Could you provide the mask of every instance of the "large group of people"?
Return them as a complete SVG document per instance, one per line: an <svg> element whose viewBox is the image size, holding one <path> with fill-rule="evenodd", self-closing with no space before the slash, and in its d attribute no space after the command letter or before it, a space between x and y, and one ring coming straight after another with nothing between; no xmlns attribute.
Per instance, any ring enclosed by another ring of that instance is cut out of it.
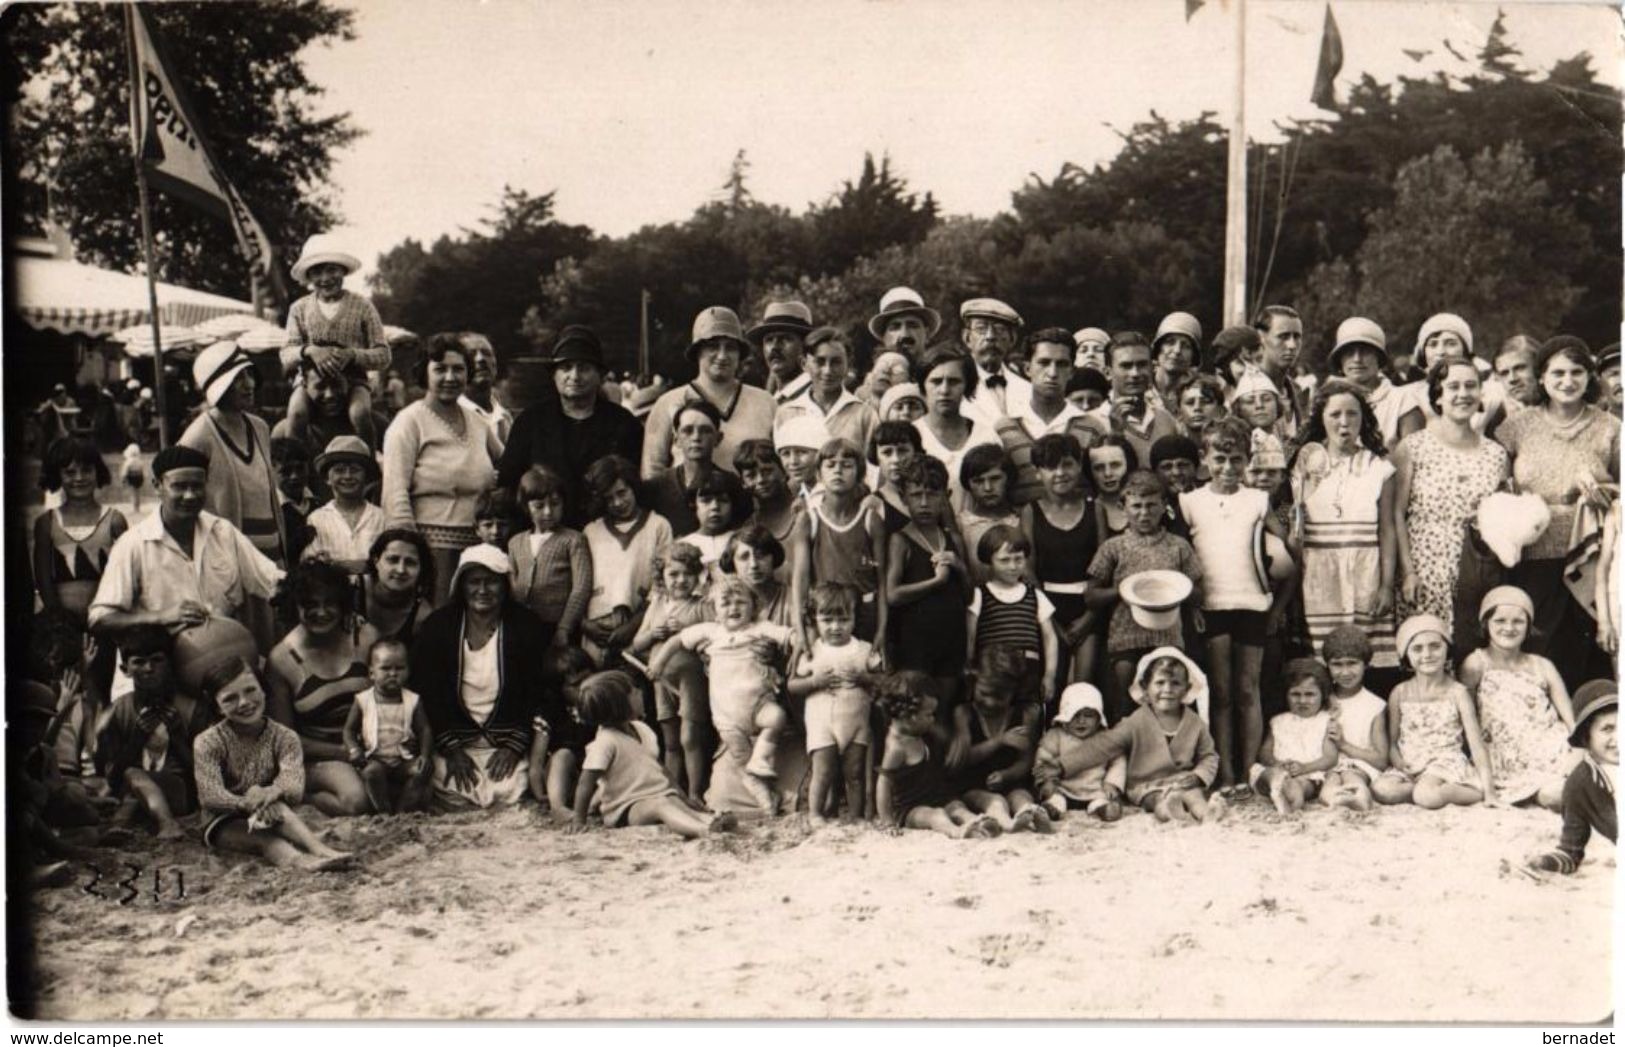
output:
<svg viewBox="0 0 1625 1047"><path fill-rule="evenodd" d="M311 291L291 307L284 360L296 389L275 431L256 414L254 361L228 340L199 352L191 376L204 403L178 440L151 461L158 508L136 524L98 501L109 471L93 444L65 436L46 451L43 484L59 496L33 527L35 579L43 608L39 833L93 829L106 813L174 837L196 815L204 844L316 869L350 862L297 813L305 803L332 817L539 802L570 828L660 824L686 836L732 829L745 817L854 818L972 838L1142 810L1163 821L1217 821L1236 803L1267 802L1288 817L1307 806L1538 804L1564 813L1562 845L1533 865L1572 872L1592 828L1613 838L1619 530L1620 352L1561 335L1480 352L1463 317L1432 316L1404 354L1372 318L1343 319L1320 373L1306 367L1303 318L1282 304L1209 339L1191 313L1170 312L1153 333L1028 326L1013 306L985 296L960 303L954 333L915 290L893 287L866 323L872 346L796 301L772 302L752 327L723 305L694 317L687 357L694 370L637 417L606 392L605 350L590 326L565 326L552 343L552 389L516 416L491 393L499 363L488 339L465 332L428 336L416 361L417 401L368 391L391 361L376 309L343 286L357 259L314 237L293 270Z"/></svg>

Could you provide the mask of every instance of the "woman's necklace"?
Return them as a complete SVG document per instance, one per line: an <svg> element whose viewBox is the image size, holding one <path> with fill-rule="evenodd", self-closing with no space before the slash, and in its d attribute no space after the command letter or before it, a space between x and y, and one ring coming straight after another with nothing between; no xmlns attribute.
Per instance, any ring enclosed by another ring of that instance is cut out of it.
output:
<svg viewBox="0 0 1625 1047"><path fill-rule="evenodd" d="M1322 483L1328 486L1330 491L1329 496L1334 514L1337 519L1342 519L1344 515L1344 499L1347 486L1352 480L1357 454L1344 454L1339 448L1329 448L1330 463L1328 472Z"/></svg>

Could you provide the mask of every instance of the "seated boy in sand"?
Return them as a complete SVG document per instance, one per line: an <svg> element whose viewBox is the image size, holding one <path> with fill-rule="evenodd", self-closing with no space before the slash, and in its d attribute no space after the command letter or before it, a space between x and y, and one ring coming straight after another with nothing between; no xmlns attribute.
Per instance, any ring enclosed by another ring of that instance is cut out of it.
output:
<svg viewBox="0 0 1625 1047"><path fill-rule="evenodd" d="M292 809L304 792L305 771L299 738L293 731L266 716L266 693L256 671L235 655L211 669L200 682L203 699L215 703L224 719L198 736L193 750L198 799L204 814L203 841L208 848L255 854L278 866L319 870L336 869L348 864L352 856L326 845Z"/></svg>
<svg viewBox="0 0 1625 1047"><path fill-rule="evenodd" d="M428 715L417 694L404 686L409 670L407 645L397 638L377 640L369 653L368 674L374 686L356 694L342 733L349 761L357 766L373 812L382 814L423 808L430 792L432 733Z"/></svg>
<svg viewBox="0 0 1625 1047"><path fill-rule="evenodd" d="M1562 795L1562 833L1556 849L1529 858L1528 867L1541 872L1574 873L1584 859L1585 848L1594 830L1617 844L1617 772L1618 768L1617 723L1617 684L1602 680L1587 682L1575 692L1575 726L1569 744L1585 750L1585 756L1567 778Z"/></svg>
<svg viewBox="0 0 1625 1047"><path fill-rule="evenodd" d="M209 708L195 698L177 693L172 672L172 642L169 632L161 626L147 625L126 629L117 639L123 668L134 689L115 699L97 736L96 765L114 794L123 801L113 820L127 825L143 815L155 823L159 839L176 839L185 834L177 819L196 812L197 804L192 764L193 738L210 724Z"/></svg>
<svg viewBox="0 0 1625 1047"><path fill-rule="evenodd" d="M933 677L919 671L905 670L889 674L880 681L874 698L889 722L876 792L878 815L882 824L899 829L922 829L936 831L953 838L998 836L1002 828L992 815L977 815L955 795L946 768L947 741L936 721L938 686Z"/></svg>

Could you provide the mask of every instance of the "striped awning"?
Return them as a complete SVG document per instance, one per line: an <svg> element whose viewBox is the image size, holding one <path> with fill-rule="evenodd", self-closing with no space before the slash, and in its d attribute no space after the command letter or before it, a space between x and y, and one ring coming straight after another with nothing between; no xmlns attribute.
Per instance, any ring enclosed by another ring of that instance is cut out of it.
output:
<svg viewBox="0 0 1625 1047"><path fill-rule="evenodd" d="M10 307L26 323L40 330L101 337L150 321L147 282L142 276L105 270L77 262L21 255L15 258L16 293ZM252 303L160 282L156 287L161 322L167 325L192 326L216 317L253 314Z"/></svg>

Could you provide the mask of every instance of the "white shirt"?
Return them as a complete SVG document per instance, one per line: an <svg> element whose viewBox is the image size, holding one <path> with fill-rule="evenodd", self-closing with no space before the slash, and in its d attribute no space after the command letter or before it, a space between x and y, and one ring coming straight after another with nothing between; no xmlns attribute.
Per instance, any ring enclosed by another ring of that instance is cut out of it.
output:
<svg viewBox="0 0 1625 1047"><path fill-rule="evenodd" d="M484 419L502 444L506 445L513 423L513 414L499 402L493 393L491 399L492 407L488 410L480 406L465 394L460 396L458 401L460 405Z"/></svg>
<svg viewBox="0 0 1625 1047"><path fill-rule="evenodd" d="M1036 440L1046 435L1066 433L1074 419L1091 417L1069 401L1063 401L1064 405L1059 413L1049 422L1043 422L1033 410L1030 400L1020 414L1013 414L1012 418L1021 425L1030 438Z"/></svg>
<svg viewBox="0 0 1625 1047"><path fill-rule="evenodd" d="M314 532L314 536L301 555L304 560L314 560L323 556L332 561L367 561L372 543L384 531L385 519L382 509L371 503L364 503L353 527L346 520L333 501L314 509L305 519Z"/></svg>
<svg viewBox="0 0 1625 1047"><path fill-rule="evenodd" d="M782 397L775 413L775 430L794 417L810 415L821 420L832 438L844 438L855 444L861 452L867 453L868 441L879 421L878 416L872 407L844 388L834 404L826 411L813 399L810 385L803 387L800 393L787 399Z"/></svg>
<svg viewBox="0 0 1625 1047"><path fill-rule="evenodd" d="M231 523L204 510L195 524L190 557L163 525L161 508L125 533L114 543L87 618L92 628L111 611L170 611L187 599L203 604L213 614L234 618L249 595L270 598L283 578L283 571L256 549L246 536Z"/></svg>
<svg viewBox="0 0 1625 1047"><path fill-rule="evenodd" d="M998 373L1006 380L1003 391L988 387L987 383L994 375L977 364L978 384L975 395L966 397L964 412L968 415L974 413L979 415L990 424L1003 418L1019 416L1028 410L1031 398L1031 383L1006 366Z"/></svg>
<svg viewBox="0 0 1625 1047"><path fill-rule="evenodd" d="M465 638L461 640L463 651L460 684L460 694L463 705L475 723L484 725L493 712L499 695L500 679L498 657L501 647L501 626L479 650L472 649Z"/></svg>
<svg viewBox="0 0 1625 1047"><path fill-rule="evenodd" d="M776 402L782 404L796 398L806 391L810 385L810 377L804 370L782 386L772 394Z"/></svg>
<svg viewBox="0 0 1625 1047"><path fill-rule="evenodd" d="M1235 610L1266 611L1271 606L1272 596L1260 586L1253 558L1254 531L1269 511L1269 494L1261 490L1243 487L1230 494L1218 495L1210 485L1179 495L1181 512L1191 529L1191 541L1203 570L1203 610Z"/></svg>

